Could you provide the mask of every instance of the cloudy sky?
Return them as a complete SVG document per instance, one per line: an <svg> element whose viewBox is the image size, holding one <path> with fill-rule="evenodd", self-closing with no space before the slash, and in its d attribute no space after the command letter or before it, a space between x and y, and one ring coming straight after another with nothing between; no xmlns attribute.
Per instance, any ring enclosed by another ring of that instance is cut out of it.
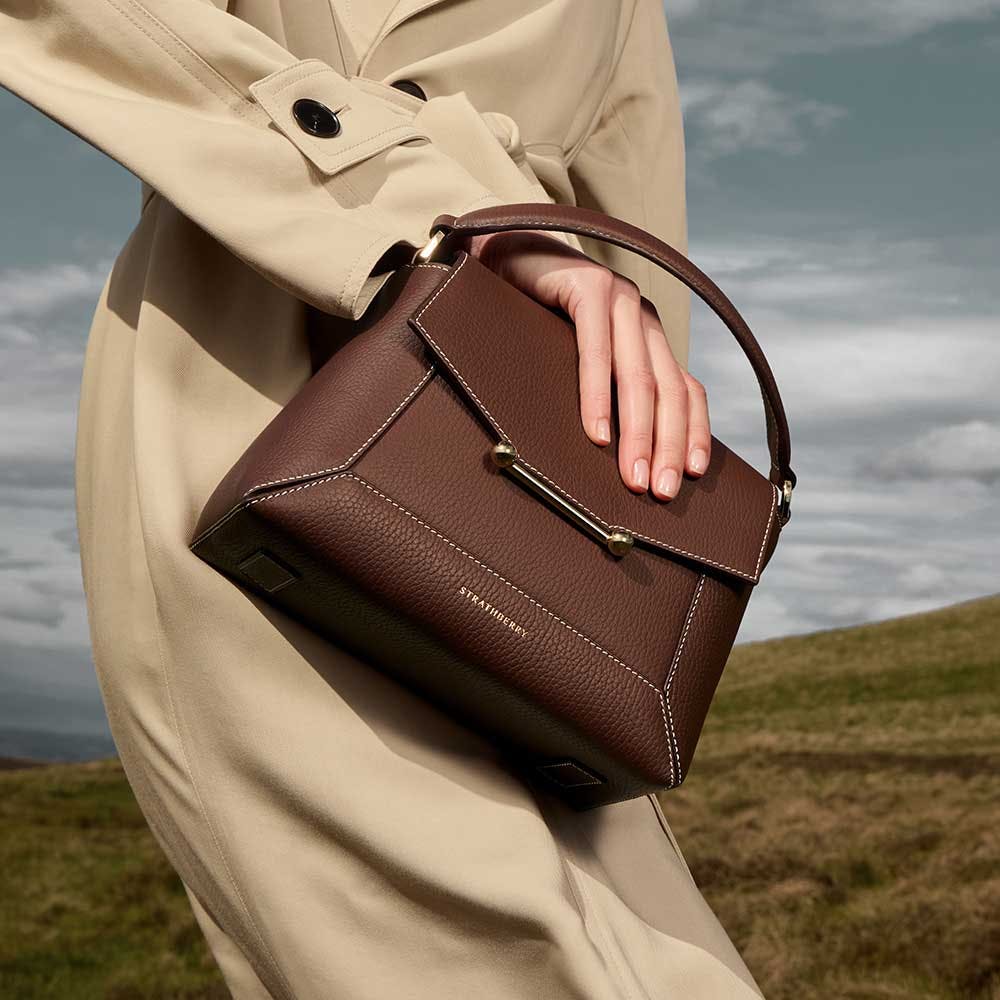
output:
<svg viewBox="0 0 1000 1000"><path fill-rule="evenodd" d="M798 481L792 520L752 602L740 636L747 640L886 618L1000 591L1000 351L997 178L1000 174L1000 0L667 0L685 113L689 174L690 252L739 305L767 351L787 402ZM109 747L90 662L74 527L72 457L78 383L88 321L105 276L138 211L139 185L124 170L16 99L0 90L0 558L0 753L97 752ZM761 405L750 369L720 327L696 310L691 367L708 385L715 434L762 469L766 468ZM35 734L52 728L54 718L65 734L65 748Z"/></svg>

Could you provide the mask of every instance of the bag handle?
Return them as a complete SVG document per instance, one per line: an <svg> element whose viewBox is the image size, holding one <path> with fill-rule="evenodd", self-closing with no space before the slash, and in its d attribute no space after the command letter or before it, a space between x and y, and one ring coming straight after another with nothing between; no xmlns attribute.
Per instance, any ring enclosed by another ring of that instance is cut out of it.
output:
<svg viewBox="0 0 1000 1000"><path fill-rule="evenodd" d="M790 438L785 412L776 382L762 349L739 312L717 285L683 254L640 228L593 209L552 203L519 203L487 207L458 216L442 214L435 219L431 229L432 239L418 256L422 259L449 252L463 237L521 229L561 231L598 239L634 252L666 270L699 296L718 316L735 337L755 372L764 402L771 467L769 478L782 492L782 517L787 520L789 499L797 479L790 465Z"/></svg>

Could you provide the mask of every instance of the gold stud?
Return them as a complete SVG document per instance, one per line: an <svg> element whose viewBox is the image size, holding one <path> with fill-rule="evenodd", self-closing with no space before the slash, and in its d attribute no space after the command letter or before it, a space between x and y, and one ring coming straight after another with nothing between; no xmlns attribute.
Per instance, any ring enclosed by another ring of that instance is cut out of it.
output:
<svg viewBox="0 0 1000 1000"><path fill-rule="evenodd" d="M630 532L622 530L615 530L608 535L606 544L609 550L616 556L624 556L632 549L634 538Z"/></svg>
<svg viewBox="0 0 1000 1000"><path fill-rule="evenodd" d="M517 451L513 444L505 441L501 441L494 446L491 452L492 458L495 464L501 467L511 467L517 458Z"/></svg>

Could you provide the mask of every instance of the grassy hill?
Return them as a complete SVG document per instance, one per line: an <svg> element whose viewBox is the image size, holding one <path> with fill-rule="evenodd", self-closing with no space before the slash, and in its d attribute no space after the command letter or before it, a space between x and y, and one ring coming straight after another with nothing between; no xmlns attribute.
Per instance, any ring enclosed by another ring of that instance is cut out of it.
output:
<svg viewBox="0 0 1000 1000"><path fill-rule="evenodd" d="M770 1000L829 998L848 1000L999 1000L1000 992L1000 596L877 624L741 646L733 654L686 785L661 799L700 886L747 959ZM228 997L194 923L182 888L150 837L116 760L87 764L0 768L0 991L3 997L123 1000Z"/></svg>

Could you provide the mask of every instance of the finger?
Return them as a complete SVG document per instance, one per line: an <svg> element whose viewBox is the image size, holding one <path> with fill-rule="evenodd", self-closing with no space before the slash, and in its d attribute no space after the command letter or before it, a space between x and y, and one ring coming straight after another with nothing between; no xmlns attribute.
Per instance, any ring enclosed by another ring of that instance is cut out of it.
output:
<svg viewBox="0 0 1000 1000"><path fill-rule="evenodd" d="M570 300L568 311L575 325L577 337L581 419L587 436L597 444L606 445L610 440L612 352L611 347L610 302L613 276L606 268L594 268L593 272L579 276L575 293Z"/></svg>
<svg viewBox="0 0 1000 1000"><path fill-rule="evenodd" d="M684 376L687 388L688 406L687 471L693 475L702 475L708 467L711 453L711 435L707 396L704 386L693 376L685 371Z"/></svg>
<svg viewBox="0 0 1000 1000"><path fill-rule="evenodd" d="M683 374L673 355L654 307L644 302L643 314L644 330L657 387L654 414L654 436L651 481L654 494L664 500L672 499L680 489L685 460L688 435L689 407Z"/></svg>
<svg viewBox="0 0 1000 1000"><path fill-rule="evenodd" d="M630 488L640 491L648 490L653 434L655 393L656 385L642 324L641 297L634 282L615 273L611 296L611 334L613 374L616 382L621 433L618 458L621 476Z"/></svg>

